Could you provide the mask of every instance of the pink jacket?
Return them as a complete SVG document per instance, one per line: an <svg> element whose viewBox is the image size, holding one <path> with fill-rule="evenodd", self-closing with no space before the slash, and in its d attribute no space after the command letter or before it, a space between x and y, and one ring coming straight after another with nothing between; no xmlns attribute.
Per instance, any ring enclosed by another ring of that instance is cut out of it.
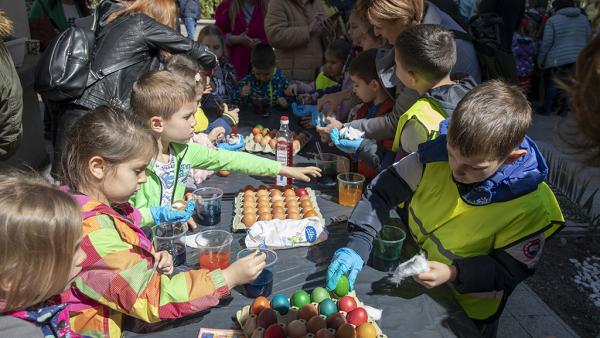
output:
<svg viewBox="0 0 600 338"><path fill-rule="evenodd" d="M226 36L229 32L233 35L238 35L246 31L250 38L260 39L262 43L268 43L264 26L264 17L265 13L262 12L262 0L256 0L254 10L249 24L247 26L242 9L239 11L235 19L233 30L232 29L229 17L229 10L231 3L239 0L223 0L217 8L215 15L215 23L222 31ZM228 45L228 52L229 62L235 67L237 80L239 80L249 73L250 69L250 61L251 49L243 45Z"/></svg>

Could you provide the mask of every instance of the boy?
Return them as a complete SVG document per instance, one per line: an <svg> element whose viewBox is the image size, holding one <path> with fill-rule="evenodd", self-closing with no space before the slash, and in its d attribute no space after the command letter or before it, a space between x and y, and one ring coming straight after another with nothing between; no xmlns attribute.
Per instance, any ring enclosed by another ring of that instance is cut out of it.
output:
<svg viewBox="0 0 600 338"><path fill-rule="evenodd" d="M419 146L418 152L410 154L381 173L370 183L349 219L349 240L347 247L337 250L327 273L329 290L334 288L342 274L348 273L351 287L371 251L373 238L389 218L389 210L399 203L410 200L407 230L420 248L427 254L430 270L412 277L428 289L447 283L467 314L480 328L484 336L494 336L498 318L509 295L519 283L534 272L533 268L540 257L545 240L559 230L564 222L559 206L552 192L544 182L548 169L535 143L525 135L531 123L531 109L526 98L518 88L499 81L489 81L470 91L457 106L449 123L448 133Z"/></svg>
<svg viewBox="0 0 600 338"><path fill-rule="evenodd" d="M291 92L288 89L288 80L276 66L276 61L275 54L271 46L267 44L259 44L252 50L251 57L252 72L241 79L234 88L233 99L236 104L245 104L252 103L252 99L256 97L267 97L269 101L269 105L273 106L276 104L284 108L289 104L284 96L291 96Z"/></svg>
<svg viewBox="0 0 600 338"><path fill-rule="evenodd" d="M418 92L421 97L399 118L391 150L398 153L395 158L399 159L417 150L418 145L437 136L440 122L450 115L460 100L475 84L474 80L468 77L462 80L455 82L451 80L450 73L456 61L456 49L453 33L439 26L422 24L411 27L402 32L398 37L395 44L396 75L405 86ZM330 135L331 141L343 151L353 154L373 168L385 169L390 163L382 164L380 154L382 153L381 146L374 140L340 140L338 131L334 129Z"/></svg>
<svg viewBox="0 0 600 338"><path fill-rule="evenodd" d="M309 176L319 176L319 171L316 167L296 168L281 166L278 162L245 153L211 149L199 144L188 143L193 136L195 122L194 115L197 105L195 88L182 78L167 71L152 71L143 75L134 83L131 100L131 106L134 113L142 117L156 136L158 144L158 153L155 159L146 167L147 179L129 202L141 211L142 217L142 225L149 226L165 222L187 221L193 213L193 203L188 203L186 211L175 211L170 207L174 201L183 199L187 180L191 169L222 170L235 171L251 175L268 176L282 175L305 181L310 181ZM190 222L191 227L196 226Z"/></svg>

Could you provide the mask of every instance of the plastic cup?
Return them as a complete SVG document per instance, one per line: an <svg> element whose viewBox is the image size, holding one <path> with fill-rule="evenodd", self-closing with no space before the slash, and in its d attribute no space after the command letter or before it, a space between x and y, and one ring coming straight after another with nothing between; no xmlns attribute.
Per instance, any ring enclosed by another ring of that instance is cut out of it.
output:
<svg viewBox="0 0 600 338"><path fill-rule="evenodd" d="M400 228L389 225L384 225L381 231L377 235L373 241L373 246L371 254L372 260L372 267L378 270L388 272L394 271L399 264L404 240L405 240L406 236L405 232Z"/></svg>
<svg viewBox="0 0 600 338"><path fill-rule="evenodd" d="M184 264L186 260L186 248L182 238L187 230L187 224L178 222L176 223L162 223L153 227L152 226L153 242L156 251L166 251L170 253L173 259L173 266L178 266Z"/></svg>
<svg viewBox="0 0 600 338"><path fill-rule="evenodd" d="M196 238L196 242L199 253L200 269L207 269L211 271L217 269L224 269L229 267L230 263L232 236L228 231L222 230L207 230L199 233Z"/></svg>
<svg viewBox="0 0 600 338"><path fill-rule="evenodd" d="M269 98L265 96L256 96L252 98L252 102L254 114L259 115L263 115L267 113L269 108Z"/></svg>
<svg viewBox="0 0 600 338"><path fill-rule="evenodd" d="M221 201L223 192L220 188L205 187L193 191L193 195L196 202L196 210L199 220L199 225L210 226L220 223L221 219Z"/></svg>
<svg viewBox="0 0 600 338"><path fill-rule="evenodd" d="M338 181L339 199L339 204L343 206L354 207L358 202L360 200L365 179L365 178L362 174L347 172L349 173L342 173L337 176Z"/></svg>
<svg viewBox="0 0 600 338"><path fill-rule="evenodd" d="M255 252L259 251L266 254L265 267L260 275L254 281L244 285L247 297L254 298L261 296L267 297L272 293L273 281L273 270L278 257L275 251L265 248L245 248L238 252L237 257L238 260Z"/></svg>
<svg viewBox="0 0 600 338"><path fill-rule="evenodd" d="M330 153L323 153L322 156L316 155L315 159L315 166L321 169L321 177L317 179L317 183L322 186L335 186L337 183L337 174L347 172L350 170L350 163L348 158L334 154Z"/></svg>

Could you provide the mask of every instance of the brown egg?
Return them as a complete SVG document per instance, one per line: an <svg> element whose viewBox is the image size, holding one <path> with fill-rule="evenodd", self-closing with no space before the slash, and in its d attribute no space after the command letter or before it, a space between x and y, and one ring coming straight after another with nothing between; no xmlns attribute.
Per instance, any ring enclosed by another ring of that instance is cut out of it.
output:
<svg viewBox="0 0 600 338"><path fill-rule="evenodd" d="M264 212L259 214L259 220L261 221L265 221L272 220L273 218L270 212Z"/></svg>
<svg viewBox="0 0 600 338"><path fill-rule="evenodd" d="M260 197L261 196L268 196L269 194L268 190L266 189L259 189L258 191L257 189L256 196Z"/></svg>
<svg viewBox="0 0 600 338"><path fill-rule="evenodd" d="M245 208L246 207L255 207L256 205L256 203L254 199L245 199L243 203L243 207Z"/></svg>
<svg viewBox="0 0 600 338"><path fill-rule="evenodd" d="M300 206L304 209L308 210L310 209L314 209L310 200L305 200L307 199L300 201Z"/></svg>
<svg viewBox="0 0 600 338"><path fill-rule="evenodd" d="M316 304L306 304L300 309L299 314L299 318L302 319L307 320L307 321L316 316L318 316L318 311L317 306L314 305Z"/></svg>
<svg viewBox="0 0 600 338"><path fill-rule="evenodd" d="M354 327L350 324L345 323L347 324L342 324L337 330L335 338L356 338L356 331Z"/></svg>
<svg viewBox="0 0 600 338"><path fill-rule="evenodd" d="M343 324L347 323L346 317L343 313L339 312L336 312L327 317L326 321L327 327L336 330Z"/></svg>
<svg viewBox="0 0 600 338"><path fill-rule="evenodd" d="M294 208L298 208L299 207L299 203L295 200L290 200L286 202L286 205L288 209Z"/></svg>
<svg viewBox="0 0 600 338"><path fill-rule="evenodd" d="M254 142L260 144L261 140L262 142L263 136L260 134L258 134L254 136Z"/></svg>
<svg viewBox="0 0 600 338"><path fill-rule="evenodd" d="M275 149L277 144L277 140L276 138L272 138L269 143L269 146L274 149Z"/></svg>
<svg viewBox="0 0 600 338"><path fill-rule="evenodd" d="M277 201L281 201L283 202L285 200L283 196L281 195L271 195L271 201L273 202Z"/></svg>
<svg viewBox="0 0 600 338"><path fill-rule="evenodd" d="M265 136L261 139L260 144L262 147L266 147L269 143L271 140L272 139L268 136Z"/></svg>
<svg viewBox="0 0 600 338"><path fill-rule="evenodd" d="M326 318L323 316L313 316L307 323L307 327L308 331L314 334L321 329L326 328Z"/></svg>
<svg viewBox="0 0 600 338"><path fill-rule="evenodd" d="M278 213L282 213L285 214L285 209L282 207L273 207L272 209L272 213L274 214Z"/></svg>
<svg viewBox="0 0 600 338"><path fill-rule="evenodd" d="M313 210L309 210L304 212L304 218L314 217L318 216L317 212Z"/></svg>
<svg viewBox="0 0 600 338"><path fill-rule="evenodd" d="M284 191L284 196L291 196L295 197L296 195L293 189L291 188L289 188Z"/></svg>
<svg viewBox="0 0 600 338"><path fill-rule="evenodd" d="M267 205L263 205L258 207L258 213L261 214L266 212L270 213L271 211L270 207Z"/></svg>
<svg viewBox="0 0 600 338"><path fill-rule="evenodd" d="M285 204L283 200L277 200L272 202L272 206L273 208L278 207L284 208Z"/></svg>
<svg viewBox="0 0 600 338"><path fill-rule="evenodd" d="M297 197L294 195L295 196L291 196L287 195L286 197L285 195L285 200L287 204L290 201L297 201Z"/></svg>
<svg viewBox="0 0 600 338"><path fill-rule="evenodd" d="M311 206L307 206L304 208L302 208L303 212L305 213L311 210L315 210L314 209L312 206L311 204Z"/></svg>
<svg viewBox="0 0 600 338"><path fill-rule="evenodd" d="M257 200L260 205L261 202L265 202L269 203L270 201L270 197L267 195L263 195L259 196Z"/></svg>
<svg viewBox="0 0 600 338"><path fill-rule="evenodd" d="M300 213L296 210L288 210L287 214L287 218L296 220L301 218L300 215Z"/></svg>
<svg viewBox="0 0 600 338"><path fill-rule="evenodd" d="M249 214L255 214L257 213L257 209L256 208L252 206L247 206L249 207L244 207L243 210L244 215Z"/></svg>
<svg viewBox="0 0 600 338"><path fill-rule="evenodd" d="M321 329L315 333L315 338L335 338L335 330L331 329L323 328Z"/></svg>
<svg viewBox="0 0 600 338"><path fill-rule="evenodd" d="M244 198L254 198L255 194L255 192L250 190L248 190L243 193Z"/></svg>
<svg viewBox="0 0 600 338"><path fill-rule="evenodd" d="M276 212L278 213L273 213L273 218L274 218L281 220L285 220L286 218L286 217L285 213L281 212Z"/></svg>
<svg viewBox="0 0 600 338"><path fill-rule="evenodd" d="M258 209L264 208L265 207L269 208L270 207L270 203L268 201L264 201L264 200L260 202L256 205L258 205Z"/></svg>
<svg viewBox="0 0 600 338"><path fill-rule="evenodd" d="M307 195L303 195L302 196L301 195L299 199L302 203L303 200L307 200L310 201L310 197Z"/></svg>
<svg viewBox="0 0 600 338"><path fill-rule="evenodd" d="M280 190L275 188L272 188L268 191L270 191L272 197L277 196L282 196L283 194Z"/></svg>
<svg viewBox="0 0 600 338"><path fill-rule="evenodd" d="M294 320L288 324L287 327L287 334L289 338L300 338L307 334L307 328L304 320Z"/></svg>
<svg viewBox="0 0 600 338"><path fill-rule="evenodd" d="M242 223L247 227L251 227L255 222L256 224L256 215L254 214L245 214L242 220Z"/></svg>

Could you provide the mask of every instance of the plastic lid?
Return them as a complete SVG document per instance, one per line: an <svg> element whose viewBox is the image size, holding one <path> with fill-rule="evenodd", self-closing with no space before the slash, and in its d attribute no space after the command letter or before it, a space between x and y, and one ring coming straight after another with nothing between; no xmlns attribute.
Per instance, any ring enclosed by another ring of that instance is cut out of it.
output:
<svg viewBox="0 0 600 338"><path fill-rule="evenodd" d="M288 116L281 116L280 121L288 121L289 120Z"/></svg>

